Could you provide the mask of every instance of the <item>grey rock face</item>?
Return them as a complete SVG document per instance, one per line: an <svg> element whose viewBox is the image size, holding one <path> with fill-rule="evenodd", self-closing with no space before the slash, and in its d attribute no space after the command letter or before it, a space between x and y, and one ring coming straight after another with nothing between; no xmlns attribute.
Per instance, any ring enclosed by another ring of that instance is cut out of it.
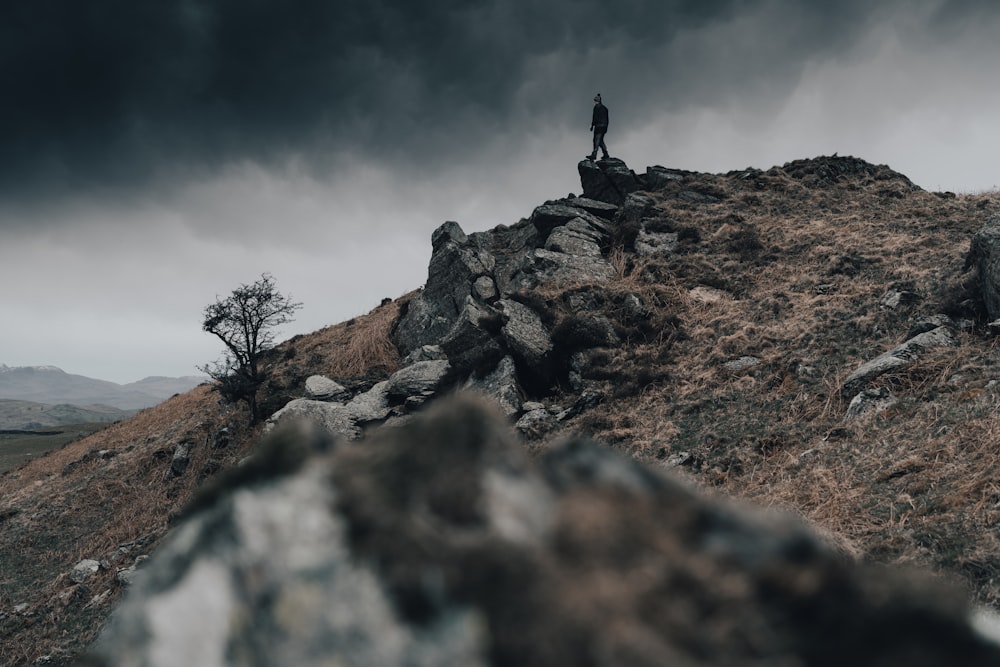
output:
<svg viewBox="0 0 1000 667"><path fill-rule="evenodd" d="M993 216L982 229L973 236L965 262L965 269L974 268L977 272L979 287L983 297L988 315L991 320L1000 319L1000 216Z"/></svg>
<svg viewBox="0 0 1000 667"><path fill-rule="evenodd" d="M860 665L998 665L1000 650L971 628L965 594L943 584L849 561L793 519L739 509L700 495L685 484L585 439L570 440L531 459L501 420L467 399L439 405L400 428L384 429L361 447L341 447L281 476L232 489L180 525L152 558L94 647L94 663L106 667L197 665L405 666L510 664L528 667L547 665Z"/></svg>
<svg viewBox="0 0 1000 667"><path fill-rule="evenodd" d="M568 206L576 209L585 211L599 218L609 221L613 220L618 210L618 206L586 197L574 197L546 203Z"/></svg>
<svg viewBox="0 0 1000 667"><path fill-rule="evenodd" d="M533 280L523 286L535 286L545 283L559 285L586 282L603 283L608 282L616 276L616 272L605 258L591 254L576 255L544 249L536 249L531 256Z"/></svg>
<svg viewBox="0 0 1000 667"><path fill-rule="evenodd" d="M459 317L440 344L457 375L463 377L492 368L505 354L495 335L500 324L500 314L490 308L480 307L470 298Z"/></svg>
<svg viewBox="0 0 1000 667"><path fill-rule="evenodd" d="M279 424L303 420L313 423L325 429L336 437L348 440L357 440L361 435L361 430L358 425L357 417L354 411L342 404L306 399L295 399L273 414L265 423L264 432L268 433L275 429Z"/></svg>
<svg viewBox="0 0 1000 667"><path fill-rule="evenodd" d="M462 232L457 223L448 222L433 233L433 250L428 270L428 279L422 292L410 302L406 312L400 320L394 333L394 339L403 352L407 353L424 345L438 343L448 332L459 316L472 292L474 283L481 277L492 275L496 262L492 254L480 247Z"/></svg>
<svg viewBox="0 0 1000 667"><path fill-rule="evenodd" d="M940 326L936 328L913 337L895 348L863 364L846 378L840 394L845 398L853 397L874 379L884 374L910 365L925 349L933 347L953 347L958 345L957 341L950 327Z"/></svg>
<svg viewBox="0 0 1000 667"><path fill-rule="evenodd" d="M375 384L369 391L357 395L348 402L345 407L348 415L359 425L385 420L390 414L392 410L390 403L388 389L388 380Z"/></svg>
<svg viewBox="0 0 1000 667"><path fill-rule="evenodd" d="M465 385L465 389L481 394L495 403L505 415L510 417L519 413L522 408L522 392L517 376L514 360L509 356L505 356L491 373L482 378L470 378Z"/></svg>
<svg viewBox="0 0 1000 667"><path fill-rule="evenodd" d="M506 319L501 331L504 340L519 362L525 367L543 375L550 364L553 347L549 332L542 322L540 317L530 308L516 301L510 300L500 300L499 305Z"/></svg>
<svg viewBox="0 0 1000 667"><path fill-rule="evenodd" d="M424 392L437 390L449 375L452 365L446 360L438 360L434 361L422 361L401 369L387 379L386 392L390 398L403 398Z"/></svg>

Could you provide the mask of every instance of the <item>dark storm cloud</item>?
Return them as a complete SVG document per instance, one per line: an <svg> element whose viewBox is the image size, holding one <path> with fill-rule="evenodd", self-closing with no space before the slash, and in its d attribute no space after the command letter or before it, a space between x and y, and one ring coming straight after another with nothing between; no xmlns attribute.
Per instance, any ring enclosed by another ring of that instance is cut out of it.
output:
<svg viewBox="0 0 1000 667"><path fill-rule="evenodd" d="M793 79L805 59L849 48L856 34L879 10L866 1L819 2L726 0L511 1L315 0L288 3L260 0L179 0L165 3L124 0L38 0L6 3L0 13L0 86L6 103L0 106L0 198L10 199L147 183L154 178L195 178L233 160L268 161L298 156L321 168L324 156L354 153L380 159L441 161L475 141L550 123L586 123L587 101L598 86L636 117L685 104L710 104L740 94L766 95L771 87ZM948 16L977 11L984 3L960 0ZM747 21L720 39L713 32L740 19ZM535 90L526 84L543 79Z"/></svg>

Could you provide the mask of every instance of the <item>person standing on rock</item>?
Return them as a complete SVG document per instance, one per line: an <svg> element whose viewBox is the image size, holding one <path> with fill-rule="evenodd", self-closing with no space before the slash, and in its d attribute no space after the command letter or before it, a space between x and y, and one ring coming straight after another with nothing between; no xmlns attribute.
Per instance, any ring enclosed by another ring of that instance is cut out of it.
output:
<svg viewBox="0 0 1000 667"><path fill-rule="evenodd" d="M604 141L604 137L607 132L609 124L609 115L607 107L603 105L601 95L598 93L594 98L595 104L593 110L592 123L590 128L593 132L593 151L586 159L595 160L599 147L603 154L602 159L607 159L610 157Z"/></svg>

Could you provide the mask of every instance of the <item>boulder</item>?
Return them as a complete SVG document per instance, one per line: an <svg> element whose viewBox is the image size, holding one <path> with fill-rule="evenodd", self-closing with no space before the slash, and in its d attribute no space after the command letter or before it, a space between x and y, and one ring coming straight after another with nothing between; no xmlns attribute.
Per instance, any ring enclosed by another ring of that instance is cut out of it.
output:
<svg viewBox="0 0 1000 667"><path fill-rule="evenodd" d="M545 391L555 378L552 354L553 345L549 332L538 315L530 308L519 302L511 300L502 300L498 303L506 319L501 331L502 338L513 355L521 372L529 388L536 392Z"/></svg>
<svg viewBox="0 0 1000 667"><path fill-rule="evenodd" d="M886 387L881 387L877 389L865 389L858 393L851 401L845 415L844 421L852 421L862 416L881 412L897 404L899 400L892 395Z"/></svg>
<svg viewBox="0 0 1000 667"><path fill-rule="evenodd" d="M369 390L354 397L345 406L347 413L359 426L374 422L384 421L392 413L392 407L389 400L388 381L382 381L372 386Z"/></svg>
<svg viewBox="0 0 1000 667"><path fill-rule="evenodd" d="M305 380L305 388L307 397L312 399L325 401L340 400L346 397L349 393L347 389L338 383L322 375L312 375Z"/></svg>
<svg viewBox="0 0 1000 667"><path fill-rule="evenodd" d="M71 581L78 584L82 584L100 571L101 566L99 561L92 559L85 559L78 562L72 569L69 576Z"/></svg>
<svg viewBox="0 0 1000 667"><path fill-rule="evenodd" d="M425 392L438 390L450 375L451 365L448 360L437 360L435 361L421 361L401 369L392 375L387 381L385 390L390 400L397 399L402 399Z"/></svg>
<svg viewBox="0 0 1000 667"><path fill-rule="evenodd" d="M841 394L845 399L854 397L872 380L891 371L899 370L911 364L926 349L932 347L953 347L959 345L951 328L947 326L940 326L931 330L916 335L892 350L864 363L848 376L841 389Z"/></svg>
<svg viewBox="0 0 1000 667"><path fill-rule="evenodd" d="M316 666L573 665L604 667L623 665L904 665L916 667L1000 664L1000 648L972 627L966 594L941 580L851 560L794 518L737 506L586 439L574 438L530 456L498 415L466 398L438 404L399 428L381 430L361 447L336 447L291 471L252 476L201 506L166 537L95 642L88 665L231 665L235 664Z"/></svg>
<svg viewBox="0 0 1000 667"><path fill-rule="evenodd" d="M348 440L356 440L362 435L355 412L342 404L308 399L293 399L268 419L264 426L263 433L268 433L274 430L280 424L298 421L306 421L319 426L336 437Z"/></svg>
<svg viewBox="0 0 1000 667"><path fill-rule="evenodd" d="M640 190L642 186L635 174L622 160L613 158L599 161L583 160L578 165L578 170L581 180L584 196L593 199L615 205L621 205L629 193Z"/></svg>
<svg viewBox="0 0 1000 667"><path fill-rule="evenodd" d="M514 282L522 287L534 287L540 284L567 285L578 283L606 283L615 278L617 274L615 270L605 258L599 255L587 254L571 254L542 248L534 250L530 257L531 266L516 277Z"/></svg>
<svg viewBox="0 0 1000 667"><path fill-rule="evenodd" d="M1000 318L1000 215L995 215L972 237L969 251L966 256L965 265L966 270L972 268L976 270L978 283L989 319L994 321Z"/></svg>
<svg viewBox="0 0 1000 667"><path fill-rule="evenodd" d="M505 353L496 336L499 332L501 317L499 313L490 308L478 306L470 297L460 316L440 343L456 375L461 378L466 378L473 374L483 374L493 368Z"/></svg>
<svg viewBox="0 0 1000 667"><path fill-rule="evenodd" d="M170 467L168 471L168 476L173 477L179 477L185 473L190 463L190 454L193 443L187 442L183 442L176 445L171 461Z"/></svg>

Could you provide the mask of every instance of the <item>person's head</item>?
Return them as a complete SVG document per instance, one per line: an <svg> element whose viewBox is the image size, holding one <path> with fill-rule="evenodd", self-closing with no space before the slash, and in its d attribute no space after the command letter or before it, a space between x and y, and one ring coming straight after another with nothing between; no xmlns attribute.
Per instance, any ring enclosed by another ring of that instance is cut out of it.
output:
<svg viewBox="0 0 1000 667"><path fill-rule="evenodd" d="M602 100L601 96L599 93L595 95L594 100L595 104L600 104Z"/></svg>

